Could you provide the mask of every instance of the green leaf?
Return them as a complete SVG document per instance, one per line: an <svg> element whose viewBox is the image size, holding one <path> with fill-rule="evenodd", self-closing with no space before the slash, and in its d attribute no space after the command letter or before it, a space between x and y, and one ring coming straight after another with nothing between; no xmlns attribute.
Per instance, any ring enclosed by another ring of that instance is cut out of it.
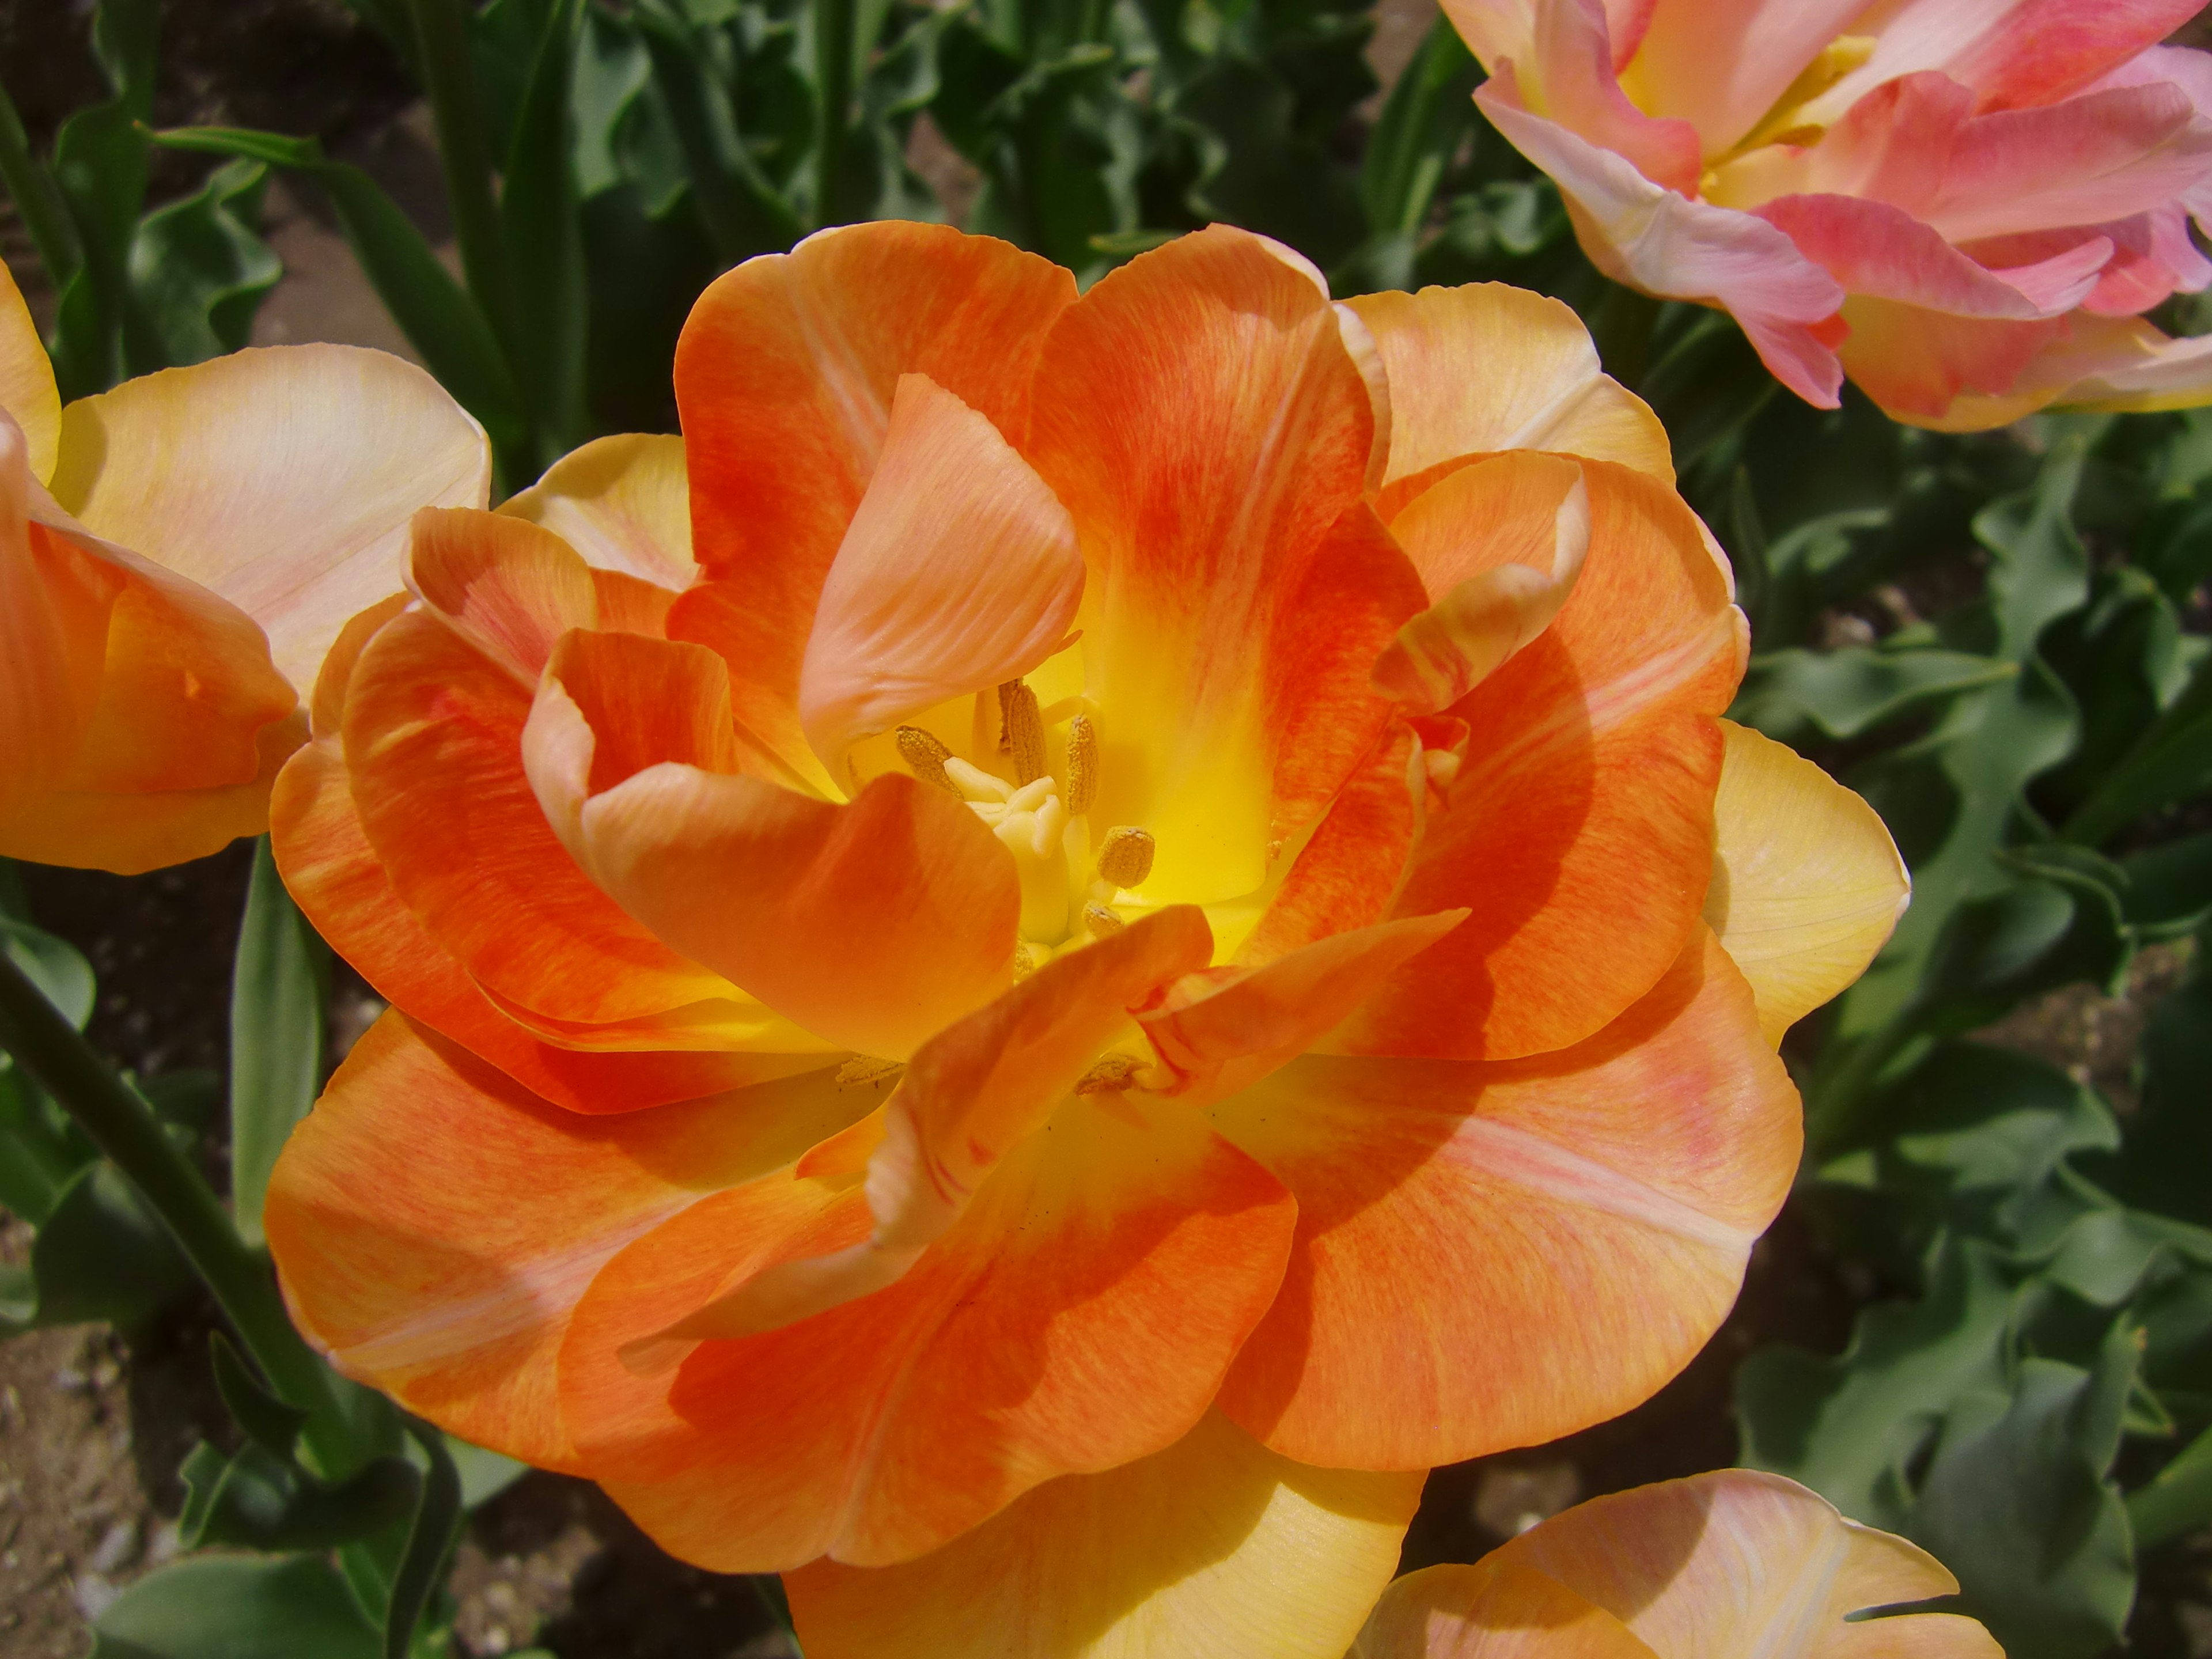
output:
<svg viewBox="0 0 2212 1659"><path fill-rule="evenodd" d="M271 1559L207 1555L175 1563L136 1583L94 1620L93 1659L380 1659L379 1638L337 1571L321 1558L303 1556Z"/></svg>
<svg viewBox="0 0 2212 1659"><path fill-rule="evenodd" d="M516 386L493 332L475 303L436 256L420 232L381 187L356 166L326 160L318 142L243 129L201 127L166 131L154 137L169 148L245 158L285 167L315 179L325 191L359 263L392 317L447 391L484 425L495 445L506 449L520 443L526 428Z"/></svg>
<svg viewBox="0 0 2212 1659"><path fill-rule="evenodd" d="M289 1461L252 1442L228 1457L204 1442L187 1456L181 1471L188 1498L179 1518L179 1539L188 1548L225 1544L269 1552L326 1550L374 1536L415 1511L422 1489L422 1477L409 1462L394 1456L374 1459L346 1480L332 1485L319 1481Z"/></svg>
<svg viewBox="0 0 2212 1659"><path fill-rule="evenodd" d="M234 969L231 1014L231 1158L234 1215L240 1235L250 1245L262 1243L262 1210L270 1172L287 1137L312 1107L321 1084L330 952L284 890L266 836L258 841Z"/></svg>
<svg viewBox="0 0 2212 1659"><path fill-rule="evenodd" d="M1972 690L2001 684L2019 674L2018 665L2002 659L1939 649L1885 650L1878 647L1850 647L1823 652L1789 648L1753 657L1729 715L1779 741L1801 744L1852 738L1942 699Z"/></svg>
<svg viewBox="0 0 2212 1659"><path fill-rule="evenodd" d="M689 166L693 198L718 252L726 264L789 247L801 234L799 219L791 203L775 189L749 152L726 91L707 74L706 49L688 21L665 3L643 0L632 11L652 64L655 84Z"/></svg>
<svg viewBox="0 0 2212 1659"><path fill-rule="evenodd" d="M246 346L258 306L283 275L283 264L258 233L267 169L263 163L235 160L216 169L199 191L149 213L139 225L129 257L129 292L138 322L166 365L192 364Z"/></svg>
<svg viewBox="0 0 2212 1659"><path fill-rule="evenodd" d="M2149 1484L2130 1494L2125 1503L2137 1547L2150 1549L2212 1524L2212 1429L2208 1429L2168 1463Z"/></svg>
<svg viewBox="0 0 2212 1659"><path fill-rule="evenodd" d="M2093 1372L2040 1358L2023 1360L2009 1392L1978 1392L1955 1405L1922 1487L1909 1534L1936 1554L1961 1581L1960 1610L1981 1619L2012 1659L2088 1659L2122 1637L2133 1599L2136 1573L2126 1508L2106 1475L2118 1446L2122 1418L2138 1358L2131 1331L2116 1328Z"/></svg>
<svg viewBox="0 0 2212 1659"><path fill-rule="evenodd" d="M1638 378L1638 389L1667 427L1677 469L1686 472L1749 422L1778 391L1778 385L1731 318L1723 313L1705 313Z"/></svg>
<svg viewBox="0 0 2212 1659"><path fill-rule="evenodd" d="M1912 1507L1907 1468L1937 1432L1952 1406L1972 1391L2002 1388L2013 1296L1996 1252L1978 1241L1948 1239L1936 1252L1925 1297L1917 1303L1878 1304L1862 1312L1845 1353L1831 1360L1794 1348L1771 1346L1753 1354L1737 1371L1735 1388L1745 1465L1786 1475L1814 1489L1854 1518L1894 1531L1905 1526Z"/></svg>
<svg viewBox="0 0 2212 1659"><path fill-rule="evenodd" d="M279 1459L290 1460L300 1430L307 1419L307 1413L281 1401L256 1377L225 1334L218 1330L210 1335L210 1357L217 1389L233 1419L249 1440Z"/></svg>
<svg viewBox="0 0 2212 1659"><path fill-rule="evenodd" d="M91 1015L95 993L95 979L88 960L69 943L25 921L0 918L0 948L32 981L52 1004L82 1030Z"/></svg>
<svg viewBox="0 0 2212 1659"><path fill-rule="evenodd" d="M472 1510L494 1498L530 1472L530 1465L448 1435L445 1437L446 1449L453 1461L460 1482L461 1501L464 1509Z"/></svg>
<svg viewBox="0 0 2212 1659"><path fill-rule="evenodd" d="M1471 96L1482 76L1480 67L1448 19L1439 15L1389 94L1369 137L1359 187L1370 234L1412 235L1424 224L1445 172L1479 120Z"/></svg>
<svg viewBox="0 0 2212 1659"><path fill-rule="evenodd" d="M29 1268L33 1307L14 1322L17 1328L102 1321L126 1327L142 1324L196 1282L166 1227L149 1214L122 1176L104 1161L80 1169L63 1189L32 1243Z"/></svg>
<svg viewBox="0 0 2212 1659"><path fill-rule="evenodd" d="M384 1659L406 1659L416 1628L440 1581L446 1559L458 1536L464 1513L461 1477L441 1431L410 1416L405 1425L429 1462L422 1487L422 1496L392 1586L384 1638Z"/></svg>
<svg viewBox="0 0 2212 1659"><path fill-rule="evenodd" d="M2187 686L2101 781L2065 823L2068 839L2088 844L2101 842L2142 816L2212 787L2212 657L2200 664Z"/></svg>
<svg viewBox="0 0 2212 1659"><path fill-rule="evenodd" d="M0 1205L34 1227L45 1225L72 1179L94 1158L89 1143L20 1068L0 1066ZM12 1317L26 1322L33 1316L27 1312Z"/></svg>
<svg viewBox="0 0 2212 1659"><path fill-rule="evenodd" d="M519 331L534 348L518 361L549 450L540 458L549 462L591 435L584 403L587 320L586 272L572 161L571 90L581 11L579 0L553 0L532 55L505 167L499 210L514 280Z"/></svg>

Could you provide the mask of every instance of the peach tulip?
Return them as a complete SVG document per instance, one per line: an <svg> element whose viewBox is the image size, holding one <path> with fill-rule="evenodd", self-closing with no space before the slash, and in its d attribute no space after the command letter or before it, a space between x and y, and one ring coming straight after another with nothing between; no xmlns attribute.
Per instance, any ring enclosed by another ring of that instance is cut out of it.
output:
<svg viewBox="0 0 2212 1659"><path fill-rule="evenodd" d="M2175 293L2203 290L2212 275L2189 229L2212 209L2212 56L2154 44L2195 13L2200 0L1446 0L1445 10L1492 76L1476 99L1498 130L1559 185L1583 247L1607 276L1651 295L1719 306L1733 314L1777 379L1812 404L1833 408L1846 374L1890 415L1915 424L1958 431L1995 426L2051 404L2106 410L2169 410L2212 402L2212 337L2169 339L2141 315Z"/></svg>
<svg viewBox="0 0 2212 1659"><path fill-rule="evenodd" d="M481 428L422 370L382 353L324 344L258 349L134 380L62 408L50 363L14 280L0 268L0 856L131 873L198 857L267 828L270 793L279 766L306 735L298 704L346 617L398 586L399 546L413 514L427 505L483 506L489 486L489 452Z"/></svg>
<svg viewBox="0 0 2212 1659"><path fill-rule="evenodd" d="M1079 298L1066 270L949 228L881 222L830 231L723 276L690 318L675 366L684 435L588 445L498 513L426 512L414 526L408 592L349 624L316 690L313 738L279 779L272 836L283 876L317 926L392 1002L283 1154L266 1225L297 1318L339 1366L471 1440L598 1480L672 1553L719 1571L786 1571L809 1654L1340 1654L1387 1577L1428 1467L1566 1432L1636 1404L1685 1363L1721 1320L1797 1162L1799 1109L1773 1040L1859 972L1899 914L1904 872L1871 811L1786 750L1722 722L1745 651L1725 565L1672 488L1664 435L1559 304L1496 286L1331 303L1315 270L1264 239L1215 228L1139 258Z"/></svg>
<svg viewBox="0 0 2212 1659"><path fill-rule="evenodd" d="M1544 1522L1473 1565L1439 1565L1409 1574L1390 1584L1346 1659L2002 1659L2002 1650L1979 1622L1954 1613L1907 1611L1871 1619L1853 1616L1956 1594L1958 1583L1935 1559L1906 1540L1849 1521L1816 1494L1781 1476L1728 1469L1595 1498Z"/></svg>

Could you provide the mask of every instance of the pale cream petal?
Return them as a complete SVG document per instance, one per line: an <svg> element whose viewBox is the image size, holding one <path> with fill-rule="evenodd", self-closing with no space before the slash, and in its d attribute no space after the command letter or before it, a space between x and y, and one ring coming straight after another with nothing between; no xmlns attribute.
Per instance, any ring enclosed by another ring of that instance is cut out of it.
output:
<svg viewBox="0 0 2212 1659"><path fill-rule="evenodd" d="M623 434L593 440L553 464L536 484L508 499L496 511L531 520L560 535L595 568L618 570L678 591L689 586L698 572L692 557L689 487L684 441L678 435Z"/></svg>
<svg viewBox="0 0 2212 1659"><path fill-rule="evenodd" d="M303 695L313 686L322 658L349 617L388 596L399 584L408 520L423 506L484 507L489 496L489 452L481 428L422 370L383 352L316 343L252 349L128 381L109 392L76 401L64 412L54 496L90 529L215 592L251 616L268 635L276 666Z"/></svg>
<svg viewBox="0 0 2212 1659"><path fill-rule="evenodd" d="M1910 877L1881 817L1860 797L1784 746L1732 722L1723 722L1727 750L1715 805L1717 851L1704 915L1753 987L1763 1032L1776 1043L1790 1025L1853 983L1888 938L1910 897Z"/></svg>
<svg viewBox="0 0 2212 1659"><path fill-rule="evenodd" d="M1340 1659L1394 1567L1424 1479L1421 1472L1376 1474L1308 1468L1268 1452L1213 1413L1168 1450L1101 1474L1066 1476L1040 1487L940 1550L897 1566L863 1570L822 1561L785 1577L801 1642L810 1659Z"/></svg>
<svg viewBox="0 0 2212 1659"><path fill-rule="evenodd" d="M27 441L29 470L44 484L53 474L61 415L58 390L46 350L11 274L0 262L0 409L15 420Z"/></svg>

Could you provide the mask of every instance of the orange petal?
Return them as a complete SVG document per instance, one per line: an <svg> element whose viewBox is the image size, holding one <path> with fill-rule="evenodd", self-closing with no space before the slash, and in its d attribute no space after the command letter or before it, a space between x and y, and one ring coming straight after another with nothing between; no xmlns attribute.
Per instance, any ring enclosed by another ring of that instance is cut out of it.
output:
<svg viewBox="0 0 2212 1659"><path fill-rule="evenodd" d="M760 1267L857 1241L868 1225L866 1203L852 1179L773 1178L707 1201L632 1245L602 1270L573 1321L562 1358L562 1407L591 1472L655 1539L679 1557L717 1571L786 1569L824 1554L865 1565L909 1559L948 1541L1054 1476L1109 1469L1170 1446L1201 1418L1234 1352L1275 1292L1294 1215L1273 1179L1176 1104L1132 1094L1104 1107L1077 1097L1009 1155L957 1224L895 1285L793 1326L735 1340L703 1342L678 1370L641 1377L617 1353Z"/></svg>
<svg viewBox="0 0 2212 1659"><path fill-rule="evenodd" d="M678 596L667 613L664 629L668 639L702 645L720 655L730 671L733 715L815 793L834 799L843 793L813 751L799 719L797 693L799 665L811 613L788 624L800 630L796 644L776 631L780 622L762 608L759 582L748 579L703 580ZM763 678L763 665L781 662L787 649L790 657L789 683Z"/></svg>
<svg viewBox="0 0 2212 1659"><path fill-rule="evenodd" d="M1741 674L1746 635L1723 570L1694 516L1664 484L1617 465L1583 461L1593 522L1587 561L1571 597L1548 629L1449 711L1469 726L1473 738L1441 811L1431 811L1418 858L1396 907L1401 915L1467 906L1472 917L1380 994L1340 1039L1352 1052L1502 1059L1557 1050L1591 1035L1645 993L1675 959L1695 923L1711 869L1713 800L1723 748L1717 721ZM1540 536L1553 534L1547 507Z"/></svg>
<svg viewBox="0 0 2212 1659"><path fill-rule="evenodd" d="M1346 302L1373 334L1389 378L1392 421L1388 481L1403 479L1458 456L1520 449L1548 450L1614 462L1674 482L1665 430L1644 403L1603 374L1587 331L1573 311L1559 301L1498 283L1365 295Z"/></svg>
<svg viewBox="0 0 2212 1659"><path fill-rule="evenodd" d="M1267 653L1266 726L1276 741L1270 836L1279 843L1308 830L1370 754L1395 712L1372 684L1373 664L1399 628L1423 609L1427 596L1403 550L1366 502L1349 508L1324 539L1297 592L1277 615Z"/></svg>
<svg viewBox="0 0 2212 1659"><path fill-rule="evenodd" d="M1420 833L1427 788L1422 744L1412 729L1401 723L1390 732L1346 782L1285 873L1279 889L1237 952L1239 963L1267 963L1321 939L1369 926L1385 916L1395 896Z"/></svg>
<svg viewBox="0 0 2212 1659"><path fill-rule="evenodd" d="M1168 1450L1102 1474L1067 1476L1029 1493L996 1517L932 1554L896 1567L860 1570L818 1561L785 1580L800 1638L811 1659L967 1659L980 1653L1046 1659L1172 1654L1182 1659L1340 1659L1354 1626L1395 1564L1419 1492L1419 1476L1308 1468L1270 1453L1213 1413Z"/></svg>
<svg viewBox="0 0 2212 1659"><path fill-rule="evenodd" d="M683 590L697 574L691 551L688 474L684 441L678 435L623 434L593 440L553 464L535 484L507 500L496 512L532 522L559 536L595 569L623 573L668 589Z"/></svg>
<svg viewBox="0 0 2212 1659"><path fill-rule="evenodd" d="M1510 1542L1472 1571L1522 1570L1549 1579L1571 1595L1618 1618L1659 1659L1869 1659L1893 1654L1919 1659L2001 1659L2001 1650L1978 1623L1954 1615L1923 1613L1846 1623L1850 1614L1955 1594L1957 1581L1937 1561L1908 1541L1847 1520L1819 1496L1782 1477L1731 1468L1599 1498L1565 1511Z"/></svg>
<svg viewBox="0 0 2212 1659"><path fill-rule="evenodd" d="M52 369L42 340L11 273L0 265L0 409L19 427L26 444L26 455L30 473L43 486L53 475L62 410Z"/></svg>
<svg viewBox="0 0 2212 1659"><path fill-rule="evenodd" d="M1392 526L1436 603L1403 625L1373 668L1374 684L1413 714L1432 714L1455 705L1549 626L1570 597L1585 561L1592 528L1588 489L1578 465L1561 458L1523 452L1498 457L1456 471L1416 500ZM1551 535L1544 538L1547 506Z"/></svg>
<svg viewBox="0 0 2212 1659"><path fill-rule="evenodd" d="M315 738L337 738L342 731L344 702L354 668L362 653L383 627L404 611L413 601L409 592L396 592L348 620L326 653L311 696L311 732Z"/></svg>
<svg viewBox="0 0 2212 1659"><path fill-rule="evenodd" d="M1337 521L1361 496L1374 425L1367 390L1324 294L1258 237L1218 226L1141 256L1099 281L1052 331L1038 367L1036 401L1026 454L1074 517L1091 577L1082 614L1086 690L1097 711L1101 779L1093 822L1146 828L1158 846L1145 896L1155 902L1223 900L1260 887L1273 839L1271 793L1279 732L1269 721L1272 636ZM1373 741L1370 731L1341 758L1345 771Z"/></svg>
<svg viewBox="0 0 2212 1659"><path fill-rule="evenodd" d="M423 369L381 352L331 344L254 349L128 381L110 392L73 403L64 413L53 495L91 530L222 595L266 629L276 667L304 694L344 621L393 589L408 521L419 507L484 505L489 484L489 452L482 431Z"/></svg>
<svg viewBox="0 0 2212 1659"><path fill-rule="evenodd" d="M1208 961L1213 940L1202 913L1194 907L1176 907L1144 916L1123 930L1048 963L980 1011L938 1034L918 1049L886 1108L868 1166L866 1194L874 1227L868 1239L831 1254L772 1267L675 1325L667 1335L685 1340L744 1336L791 1323L892 1283L955 1224L983 1181L1012 1148L1043 1126L1060 1101L1076 1087L1135 1006Z"/></svg>
<svg viewBox="0 0 2212 1659"><path fill-rule="evenodd" d="M1075 297L1069 273L1006 243L933 225L881 221L819 232L787 253L753 258L715 282L695 305L677 349L674 384L689 459L696 557L711 576L734 580L743 602L714 621L732 630L726 654L746 684L738 696L739 718L781 745L781 725L751 706L754 696L795 714L801 656L823 580L878 461L899 375L925 374L1018 443L1025 428L1036 356L1048 327Z"/></svg>
<svg viewBox="0 0 2212 1659"><path fill-rule="evenodd" d="M684 1105L608 1118L583 1118L546 1103L458 1047L390 1012L359 1042L282 1153L270 1182L265 1224L295 1321L337 1365L467 1439L544 1466L576 1470L575 1455L560 1423L554 1364L572 1310L600 1266L626 1244L715 1190L762 1175L790 1159L854 1109L822 1073Z"/></svg>
<svg viewBox="0 0 2212 1659"><path fill-rule="evenodd" d="M1554 1438L1609 1418L1649 1397L1702 1346L1734 1302L1752 1243L1787 1194L1802 1140L1798 1101L1782 1066L1759 1036L1750 989L1703 928L1660 986L1605 1031L1569 1052L1506 1065L1305 1058L1214 1109L1218 1126L1282 1179L1300 1202L1298 1242L1281 1296L1239 1358L1221 1397L1229 1415L1277 1449L1302 1461L1368 1468L1418 1468Z"/></svg>
<svg viewBox="0 0 2212 1659"><path fill-rule="evenodd" d="M1753 987L1764 1032L1776 1044L1790 1024L1854 982L1888 938L1910 899L1911 878L1881 819L1866 802L1814 764L1755 732L1724 720L1725 757L1715 805L1716 844L1713 872L1704 907L1705 917Z"/></svg>
<svg viewBox="0 0 2212 1659"><path fill-rule="evenodd" d="M846 746L933 705L1020 678L1065 641L1084 589L1084 568L1067 511L988 420L922 374L901 375L877 469L854 514L822 591L801 670L799 707L812 747L834 775L842 772Z"/></svg>
<svg viewBox="0 0 2212 1659"><path fill-rule="evenodd" d="M562 538L524 520L478 511L425 509L410 521L406 577L408 586L422 602L528 690L534 690L556 641L573 629L596 627L599 621L597 590L590 568Z"/></svg>
<svg viewBox="0 0 2212 1659"><path fill-rule="evenodd" d="M295 753L278 776L270 812L272 844L287 888L321 935L386 1001L507 1073L536 1094L568 1109L590 1113L623 1112L702 1097L820 1066L820 1054L587 1052L547 1043L501 1012L399 899L359 824L337 742L324 738Z"/></svg>
<svg viewBox="0 0 2212 1659"><path fill-rule="evenodd" d="M555 836L524 771L521 742L532 698L518 680L436 615L414 612L387 623L362 653L350 677L343 738L351 793L368 839L396 890L431 934L483 988L517 1011L586 1024L679 1015L689 1005L729 1003L728 982L673 952L592 884Z"/></svg>
<svg viewBox="0 0 2212 1659"><path fill-rule="evenodd" d="M1192 975L1172 989L1160 1007L1138 1014L1138 1024L1181 1081L1179 1095L1196 1091L1193 1103L1224 1097L1252 1084L1312 1047L1323 1035L1341 1023L1389 976L1465 919L1464 909L1402 919L1322 938L1256 967L1229 968Z"/></svg>
<svg viewBox="0 0 2212 1659"><path fill-rule="evenodd" d="M1010 981L1021 896L1012 856L963 801L902 775L878 776L848 805L830 805L752 776L729 776L671 763L652 767L588 801L580 814L580 846L600 886L667 945L718 972L777 1012L834 1045L884 1058L904 1058L948 1022L986 1003Z"/></svg>
<svg viewBox="0 0 2212 1659"><path fill-rule="evenodd" d="M1448 1565L1426 1568L1393 1581L1358 1636L1346 1659L1658 1659L1621 1621L1538 1571L1492 1557L1475 1565Z"/></svg>

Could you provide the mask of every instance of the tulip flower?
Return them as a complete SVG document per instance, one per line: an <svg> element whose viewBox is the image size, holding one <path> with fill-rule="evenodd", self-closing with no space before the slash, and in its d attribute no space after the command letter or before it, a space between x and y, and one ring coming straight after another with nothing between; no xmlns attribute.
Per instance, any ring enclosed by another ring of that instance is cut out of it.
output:
<svg viewBox="0 0 2212 1659"><path fill-rule="evenodd" d="M1857 1659L1857 1656L1911 1656L1912 1659L2002 1659L2002 1650L1978 1621L1958 1614L1908 1610L1871 1619L1854 1616L1956 1594L1958 1581L1932 1557L1905 1540L1847 1520L1818 1495L1780 1476L1732 1468L1591 1499L1540 1524L1474 1565L1431 1566L1393 1582L1353 1645L1348 1659Z"/></svg>
<svg viewBox="0 0 2212 1659"><path fill-rule="evenodd" d="M1948 0L1447 0L1446 12L1492 76L1475 97L1498 130L1559 185L1583 247L1607 276L1647 293L1728 309L1781 383L1817 406L1834 408L1844 374L1898 420L1953 431L1994 427L2051 404L2106 410L2171 410L2212 402L2212 338L2169 339L2141 315L2175 293L2203 290L2212 275L2189 229L2212 208L2212 57L2154 43L2197 12L2199 0L2000 0L1969 7Z"/></svg>
<svg viewBox="0 0 2212 1659"><path fill-rule="evenodd" d="M276 769L306 735L298 704L345 619L398 587L399 545L413 513L428 505L483 506L489 486L489 448L477 424L421 369L380 352L322 344L257 349L133 380L62 408L50 363L14 280L0 270L0 856L131 873L201 856L264 829Z"/></svg>
<svg viewBox="0 0 2212 1659"><path fill-rule="evenodd" d="M839 228L721 277L689 319L675 363L684 435L591 444L497 513L425 512L411 535L408 598L357 617L331 655L272 815L279 868L313 922L392 1003L284 1151L265 1222L295 1316L336 1364L465 1437L599 1481L671 1552L718 1571L786 1571L810 1655L1115 1651L1340 1656L1386 1578L1429 1467L1608 1418L1673 1376L1722 1319L1798 1159L1800 1113L1773 1036L1857 975L1901 908L1904 872L1872 811L1788 750L1723 723L1746 641L1723 562L1673 489L1664 435L1560 304L1496 286L1332 302L1316 270L1263 238L1217 227L1140 257L1078 297L1069 273L1001 243L934 226Z"/></svg>

